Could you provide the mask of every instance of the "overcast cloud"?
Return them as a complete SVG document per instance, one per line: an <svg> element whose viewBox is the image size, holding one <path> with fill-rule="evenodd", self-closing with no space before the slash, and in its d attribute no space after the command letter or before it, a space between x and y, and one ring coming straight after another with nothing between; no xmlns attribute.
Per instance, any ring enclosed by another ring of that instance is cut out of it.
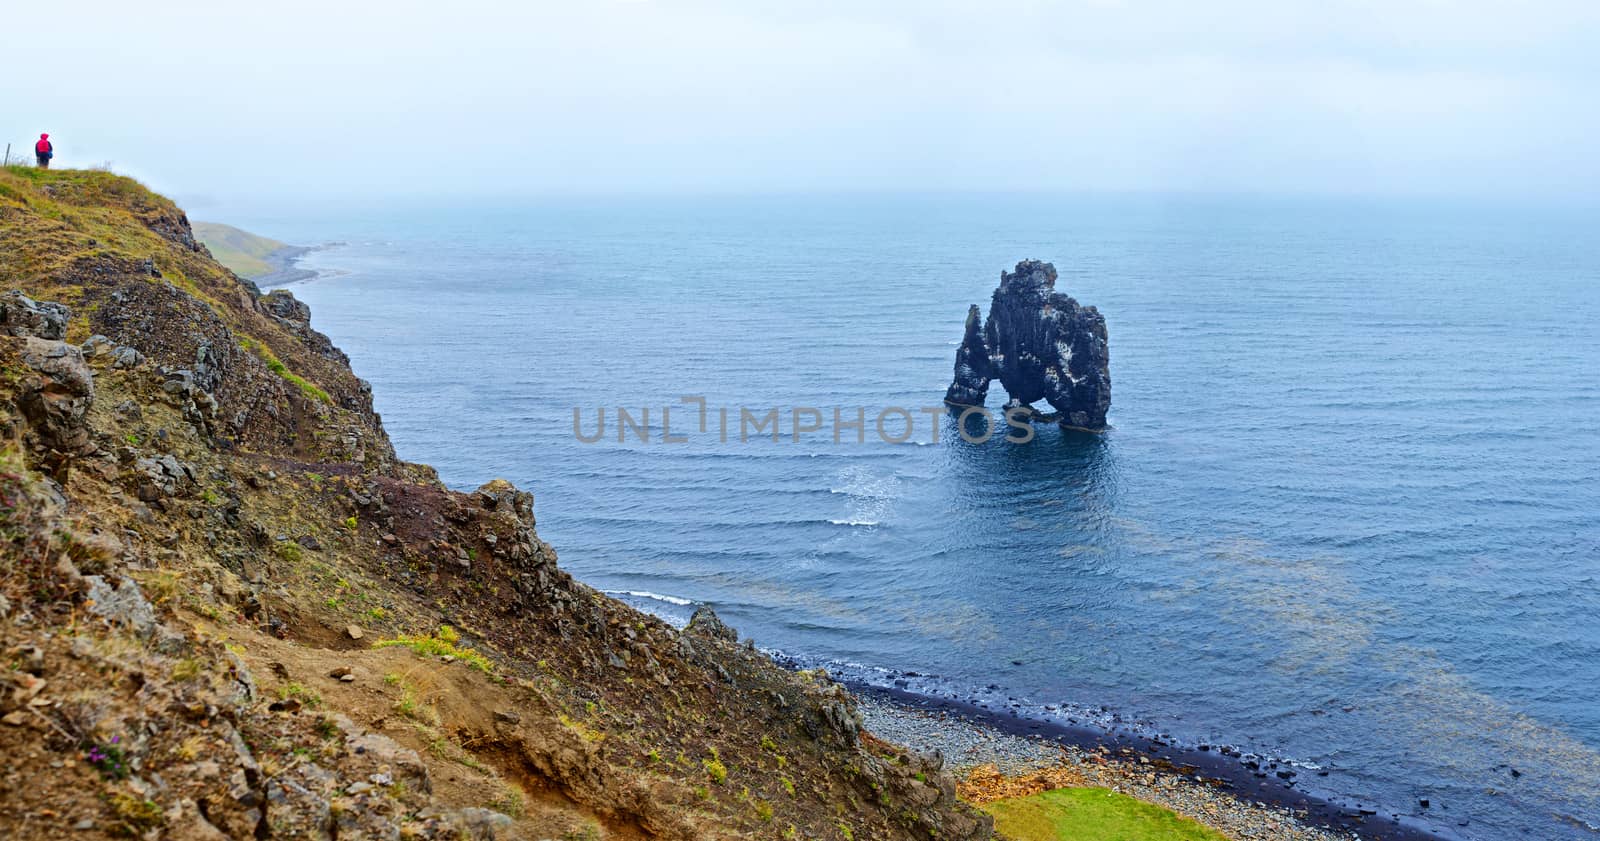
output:
<svg viewBox="0 0 1600 841"><path fill-rule="evenodd" d="M18 6L0 26L0 53L9 72L0 97L0 140L20 144L51 131L63 166L109 161L162 189L187 195L357 194L541 194L659 192L1184 190L1270 193L1503 194L1589 198L1600 185L1600 2L1464 0L1075 0L1071 2L758 2L754 0L576 0L566 3L374 0L264 3L71 1Z"/></svg>

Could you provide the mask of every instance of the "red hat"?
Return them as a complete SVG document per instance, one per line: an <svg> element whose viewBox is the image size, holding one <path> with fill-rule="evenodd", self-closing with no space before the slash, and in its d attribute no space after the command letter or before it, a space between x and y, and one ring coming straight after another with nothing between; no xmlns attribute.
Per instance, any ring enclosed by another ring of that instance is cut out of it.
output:
<svg viewBox="0 0 1600 841"><path fill-rule="evenodd" d="M41 139L46 139L49 137L48 133L41 133Z"/></svg>

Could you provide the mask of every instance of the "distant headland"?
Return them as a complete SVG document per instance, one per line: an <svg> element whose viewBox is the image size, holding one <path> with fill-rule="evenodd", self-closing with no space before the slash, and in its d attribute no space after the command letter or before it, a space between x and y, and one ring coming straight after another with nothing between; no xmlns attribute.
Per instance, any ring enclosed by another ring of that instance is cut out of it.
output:
<svg viewBox="0 0 1600 841"><path fill-rule="evenodd" d="M325 246L311 247L291 245L225 224L210 222L194 222L193 227L195 236L211 253L216 260L240 277L265 288L282 286L316 277L318 272L297 267L296 262L304 255Z"/></svg>

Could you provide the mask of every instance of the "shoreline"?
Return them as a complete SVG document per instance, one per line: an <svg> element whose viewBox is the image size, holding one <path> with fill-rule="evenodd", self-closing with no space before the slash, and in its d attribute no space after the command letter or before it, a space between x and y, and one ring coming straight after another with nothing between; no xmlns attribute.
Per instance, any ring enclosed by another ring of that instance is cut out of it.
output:
<svg viewBox="0 0 1600 841"><path fill-rule="evenodd" d="M273 268L272 272L252 280L258 287L264 289L279 288L314 279L322 275L319 271L298 267L299 260L308 254L340 246L344 244L340 242L330 242L315 246L296 246L288 245L277 249L261 258Z"/></svg>
<svg viewBox="0 0 1600 841"><path fill-rule="evenodd" d="M993 764L1007 777L1063 767L1095 786L1110 788L1165 807L1238 839L1363 839L1367 841L1446 841L1455 838L1396 813L1380 814L1375 807L1349 806L1294 788L1291 777L1280 780L1271 766L1252 769L1233 751L1177 747L1158 738L1085 726L1073 726L1000 712L961 701L852 681L842 682L856 696L869 733L923 752L939 751L952 772Z"/></svg>
<svg viewBox="0 0 1600 841"><path fill-rule="evenodd" d="M1302 790L1297 778L1320 771L1222 743L1185 746L1160 733L1093 718L1062 720L1030 715L1027 707L963 699L942 693L913 673L892 672L892 686L870 678L875 669L797 655L780 649L760 649L779 666L795 671L819 668L852 693L864 718L868 733L923 753L939 752L952 772L992 763L1007 777L1063 768L1096 784L1160 805L1239 839L1316 841L1458 841L1465 836L1436 822L1427 824L1380 803L1351 802ZM604 589L605 593L682 628L689 606L655 593Z"/></svg>
<svg viewBox="0 0 1600 841"><path fill-rule="evenodd" d="M272 267L273 271L252 281L262 288L270 288L282 286L316 277L317 272L297 267L298 260L313 249L309 247L297 246L283 246L266 255L262 259Z"/></svg>

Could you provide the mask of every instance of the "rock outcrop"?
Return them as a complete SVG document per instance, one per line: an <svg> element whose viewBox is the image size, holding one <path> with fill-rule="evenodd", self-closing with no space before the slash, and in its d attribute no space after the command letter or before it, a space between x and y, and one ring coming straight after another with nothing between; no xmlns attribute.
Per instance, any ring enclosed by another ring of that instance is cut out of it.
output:
<svg viewBox="0 0 1600 841"><path fill-rule="evenodd" d="M77 453L90 446L90 434L84 422L94 397L93 379L79 349L64 342L29 337L23 341L21 359L33 375L24 380L18 403L42 443L53 450L64 453Z"/></svg>
<svg viewBox="0 0 1600 841"><path fill-rule="evenodd" d="M987 320L979 330L979 306L969 308L963 341L957 352L954 377L944 400L952 406L983 406L991 380L998 379L1008 394L1007 410L1020 409L1032 420L1059 422L1062 426L1096 430L1104 429L1111 398L1107 331L1104 319L1094 306L1081 306L1071 297L1053 289L1058 276L1053 264L1032 260L1019 261L1012 273L1002 272L1000 284L993 296ZM1055 411L1050 414L1038 413L1031 404L1044 399Z"/></svg>
<svg viewBox="0 0 1600 841"><path fill-rule="evenodd" d="M15 336L34 336L42 339L59 340L63 338L69 311L62 305L48 302L41 304L32 300L18 290L12 290L0 296L0 334Z"/></svg>
<svg viewBox="0 0 1600 841"><path fill-rule="evenodd" d="M970 306L965 325L964 337L957 354L954 379L945 396L946 403L957 406L981 406L985 403L989 385L993 376L989 353L982 328L982 318L979 306L975 304Z"/></svg>

